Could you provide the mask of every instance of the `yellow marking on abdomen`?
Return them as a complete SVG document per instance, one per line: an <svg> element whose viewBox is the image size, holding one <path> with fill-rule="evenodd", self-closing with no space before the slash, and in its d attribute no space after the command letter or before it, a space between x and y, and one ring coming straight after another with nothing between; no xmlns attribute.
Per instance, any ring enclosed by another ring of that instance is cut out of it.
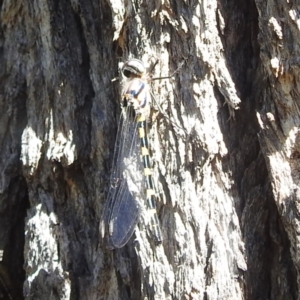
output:
<svg viewBox="0 0 300 300"><path fill-rule="evenodd" d="M141 147L141 152L142 156L150 155L149 154L149 149L145 147Z"/></svg>
<svg viewBox="0 0 300 300"><path fill-rule="evenodd" d="M142 115L137 116L137 122L142 122L146 120L146 119L145 115L141 114Z"/></svg>
<svg viewBox="0 0 300 300"><path fill-rule="evenodd" d="M152 175L152 170L149 168L144 168L144 174L145 176L149 176Z"/></svg>
<svg viewBox="0 0 300 300"><path fill-rule="evenodd" d="M140 128L142 127L138 128L139 136L140 138L144 138L146 134L145 135L145 131L144 128Z"/></svg>
<svg viewBox="0 0 300 300"><path fill-rule="evenodd" d="M146 194L147 198L149 198L154 195L155 195L155 191L152 189L146 189Z"/></svg>

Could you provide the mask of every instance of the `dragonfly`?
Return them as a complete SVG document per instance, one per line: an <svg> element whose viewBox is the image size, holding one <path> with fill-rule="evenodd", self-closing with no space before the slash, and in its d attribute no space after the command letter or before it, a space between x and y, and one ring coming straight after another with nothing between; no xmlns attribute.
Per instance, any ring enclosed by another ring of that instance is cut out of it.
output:
<svg viewBox="0 0 300 300"><path fill-rule="evenodd" d="M155 239L156 244L162 243L162 234L156 209L156 197L153 182L148 140L147 133L147 118L149 115L151 97L149 83L150 78L147 73L143 62L137 59L130 59L123 65L122 72L127 79L122 92L121 104L122 108L114 150L113 160L111 171L109 188L100 223L100 229L102 238L106 237L107 247L111 249L124 247L133 234L141 212L142 203L146 203L149 219L151 231Z"/></svg>

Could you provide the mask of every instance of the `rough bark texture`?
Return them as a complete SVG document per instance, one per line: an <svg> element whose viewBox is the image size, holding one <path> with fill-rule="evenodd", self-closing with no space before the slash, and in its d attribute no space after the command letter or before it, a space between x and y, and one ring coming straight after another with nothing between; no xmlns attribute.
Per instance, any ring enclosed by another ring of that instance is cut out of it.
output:
<svg viewBox="0 0 300 300"><path fill-rule="evenodd" d="M299 220L299 180L300 140L298 135L299 119L299 74L300 8L292 1L185 1L56 1L52 0L22 1L0 1L0 244L0 299L254 299L299 299ZM163 109L164 115L153 105L150 121L150 131L153 165L159 199L157 204L164 240L161 246L155 246L147 230L147 211L143 213L134 235L124 248L111 251L106 249L99 233L99 222L106 194L119 110L119 82L110 80L118 75L118 62L135 56L150 65L154 58L160 58L154 76L166 76L183 64L173 79L152 82L152 91Z"/></svg>

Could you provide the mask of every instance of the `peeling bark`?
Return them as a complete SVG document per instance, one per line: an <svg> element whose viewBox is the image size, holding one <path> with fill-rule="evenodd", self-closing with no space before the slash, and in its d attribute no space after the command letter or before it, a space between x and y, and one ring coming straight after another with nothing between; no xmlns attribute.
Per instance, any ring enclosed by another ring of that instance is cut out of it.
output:
<svg viewBox="0 0 300 300"><path fill-rule="evenodd" d="M290 2L268 1L182 1L98 1L16 1L0 1L0 215L0 299L281 299L299 299L298 228L299 224L299 112L298 107L299 97L299 7ZM111 81L118 76L118 62L135 56L150 66L155 59L160 58L153 77L166 76L181 67L172 79L152 81L151 89L163 112L153 103L149 122L154 176L158 194L157 208L164 239L162 245L155 246L147 228L147 211L143 212L134 235L125 247L111 251L106 249L99 232L99 223L108 187L109 174L119 113L120 81Z"/></svg>

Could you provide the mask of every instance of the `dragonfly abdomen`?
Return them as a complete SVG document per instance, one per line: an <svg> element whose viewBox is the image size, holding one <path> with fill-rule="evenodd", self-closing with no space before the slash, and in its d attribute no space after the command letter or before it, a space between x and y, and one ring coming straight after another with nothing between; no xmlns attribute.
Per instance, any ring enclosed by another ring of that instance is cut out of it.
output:
<svg viewBox="0 0 300 300"><path fill-rule="evenodd" d="M156 202L155 191L153 186L152 177L152 173L150 159L150 155L149 150L147 133L146 126L146 117L142 114L137 117L139 139L140 137L140 143L144 173L146 185L146 200L148 208L147 212L150 216L150 221L152 230L156 239L157 244L162 242L162 235L157 214L156 206Z"/></svg>

